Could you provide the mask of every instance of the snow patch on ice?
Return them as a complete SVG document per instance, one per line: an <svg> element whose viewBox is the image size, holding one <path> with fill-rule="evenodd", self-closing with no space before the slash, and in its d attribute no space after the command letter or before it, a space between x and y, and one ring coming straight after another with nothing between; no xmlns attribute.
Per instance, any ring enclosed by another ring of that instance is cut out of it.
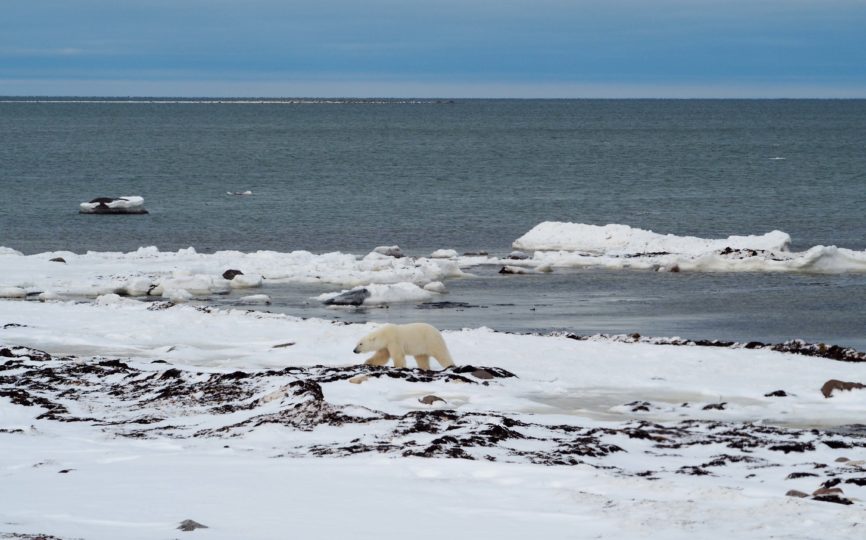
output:
<svg viewBox="0 0 866 540"><path fill-rule="evenodd" d="M778 230L758 236L731 236L725 239L707 239L689 236L665 235L620 224L612 224L600 226L577 223L553 222L542 222L513 242L513 247L522 250L547 250L576 251L597 255L606 254L637 254L662 252L697 255L727 248L778 251L786 251L792 240L788 234Z"/></svg>

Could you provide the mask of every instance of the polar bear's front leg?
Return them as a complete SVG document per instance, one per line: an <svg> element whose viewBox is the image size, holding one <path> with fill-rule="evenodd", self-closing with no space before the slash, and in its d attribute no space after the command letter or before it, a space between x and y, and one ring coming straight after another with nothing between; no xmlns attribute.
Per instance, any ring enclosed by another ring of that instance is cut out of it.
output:
<svg viewBox="0 0 866 540"><path fill-rule="evenodd" d="M391 358L393 359L395 368L406 368L405 359L405 354L403 350L397 346L391 345L387 351Z"/></svg>
<svg viewBox="0 0 866 540"><path fill-rule="evenodd" d="M429 355L424 354L420 354L414 356L414 357L419 368L426 371L430 371L430 366Z"/></svg>
<svg viewBox="0 0 866 540"><path fill-rule="evenodd" d="M367 365L382 366L386 365L389 359L389 353L387 348L379 350L372 356L365 361L366 366Z"/></svg>

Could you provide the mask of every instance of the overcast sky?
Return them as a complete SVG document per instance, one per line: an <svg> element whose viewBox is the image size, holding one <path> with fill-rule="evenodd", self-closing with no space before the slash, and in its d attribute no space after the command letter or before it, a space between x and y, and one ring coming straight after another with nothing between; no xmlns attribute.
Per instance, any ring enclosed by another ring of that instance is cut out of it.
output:
<svg viewBox="0 0 866 540"><path fill-rule="evenodd" d="M0 0L0 95L189 96L590 97L866 97L866 0L413 0L297 1L257 0Z"/></svg>

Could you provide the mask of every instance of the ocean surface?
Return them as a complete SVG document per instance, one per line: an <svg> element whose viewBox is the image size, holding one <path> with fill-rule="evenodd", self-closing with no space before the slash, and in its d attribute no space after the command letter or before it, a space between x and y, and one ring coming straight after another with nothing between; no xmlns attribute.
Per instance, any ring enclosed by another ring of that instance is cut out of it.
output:
<svg viewBox="0 0 866 540"><path fill-rule="evenodd" d="M192 246L202 253L226 249L366 253L376 246L399 244L407 254L425 255L439 248L507 254L511 242L542 221L629 225L659 232L713 238L781 230L793 236L793 251L821 244L866 250L866 100L527 100L235 102L200 100L33 101L26 98L0 98L0 245L31 253L58 250L126 251L153 244L166 251ZM449 300L469 304L460 308L422 309L413 304L363 310L328 310L309 297L326 291L310 286L265 286L275 302L269 309L298 315L360 320L427 320L445 328L486 326L509 331L638 332L645 335L773 341L802 338L866 348L866 277L862 274L712 274L585 270L528 276L499 276L493 268L478 268L475 278L448 281ZM96 196L143 195L149 216L79 216L78 204ZM225 194L246 189L255 194L243 198Z"/></svg>

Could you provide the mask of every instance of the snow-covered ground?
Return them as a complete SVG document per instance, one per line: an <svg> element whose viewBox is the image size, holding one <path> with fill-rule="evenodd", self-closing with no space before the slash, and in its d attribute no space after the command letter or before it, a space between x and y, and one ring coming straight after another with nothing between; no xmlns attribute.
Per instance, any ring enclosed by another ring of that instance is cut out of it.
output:
<svg viewBox="0 0 866 540"><path fill-rule="evenodd" d="M790 236L781 232L714 240L658 234L629 227L545 222L515 241L511 254L463 254L442 248L425 257L404 256L398 246L383 246L366 255L224 251L204 255L191 248L169 253L150 247L131 252L57 252L28 255L0 247L0 385L0 538L167 538L190 534L210 538L586 538L854 538L862 535L866 489L866 388L821 393L827 380L866 383L866 365L861 356L820 345L781 347L819 356L786 353L753 346L712 347L649 339L505 334L482 328L443 333L458 367L436 372L369 367L351 352L357 340L375 327L241 310L225 311L203 305L211 296L242 290L240 303L267 304L269 296L254 292L265 283L322 283L335 289L316 298L325 302L348 289L366 304L430 301L447 291L447 283L480 265L507 265L511 272L544 273L570 267L680 271L819 272L866 272L866 253L826 246L790 253ZM175 529L188 518L208 526L188 534ZM163 301L139 302L146 295ZM200 299L198 307L180 303Z"/></svg>
<svg viewBox="0 0 866 540"><path fill-rule="evenodd" d="M662 345L624 340L502 334L483 328L443 333L459 368L436 373L362 366L363 356L351 354L356 341L376 325L352 325L239 310L230 311L105 296L92 303L0 300L0 536L43 534L65 539L202 537L207 538L431 538L480 536L502 538L697 538L857 538L864 526L866 433L850 425L862 422L866 390L837 391L825 399L820 390L828 379L866 382L866 364L756 349ZM190 533L175 530L187 518L209 526ZM812 496L822 485L842 491ZM790 489L810 495L804 499L785 495Z"/></svg>

